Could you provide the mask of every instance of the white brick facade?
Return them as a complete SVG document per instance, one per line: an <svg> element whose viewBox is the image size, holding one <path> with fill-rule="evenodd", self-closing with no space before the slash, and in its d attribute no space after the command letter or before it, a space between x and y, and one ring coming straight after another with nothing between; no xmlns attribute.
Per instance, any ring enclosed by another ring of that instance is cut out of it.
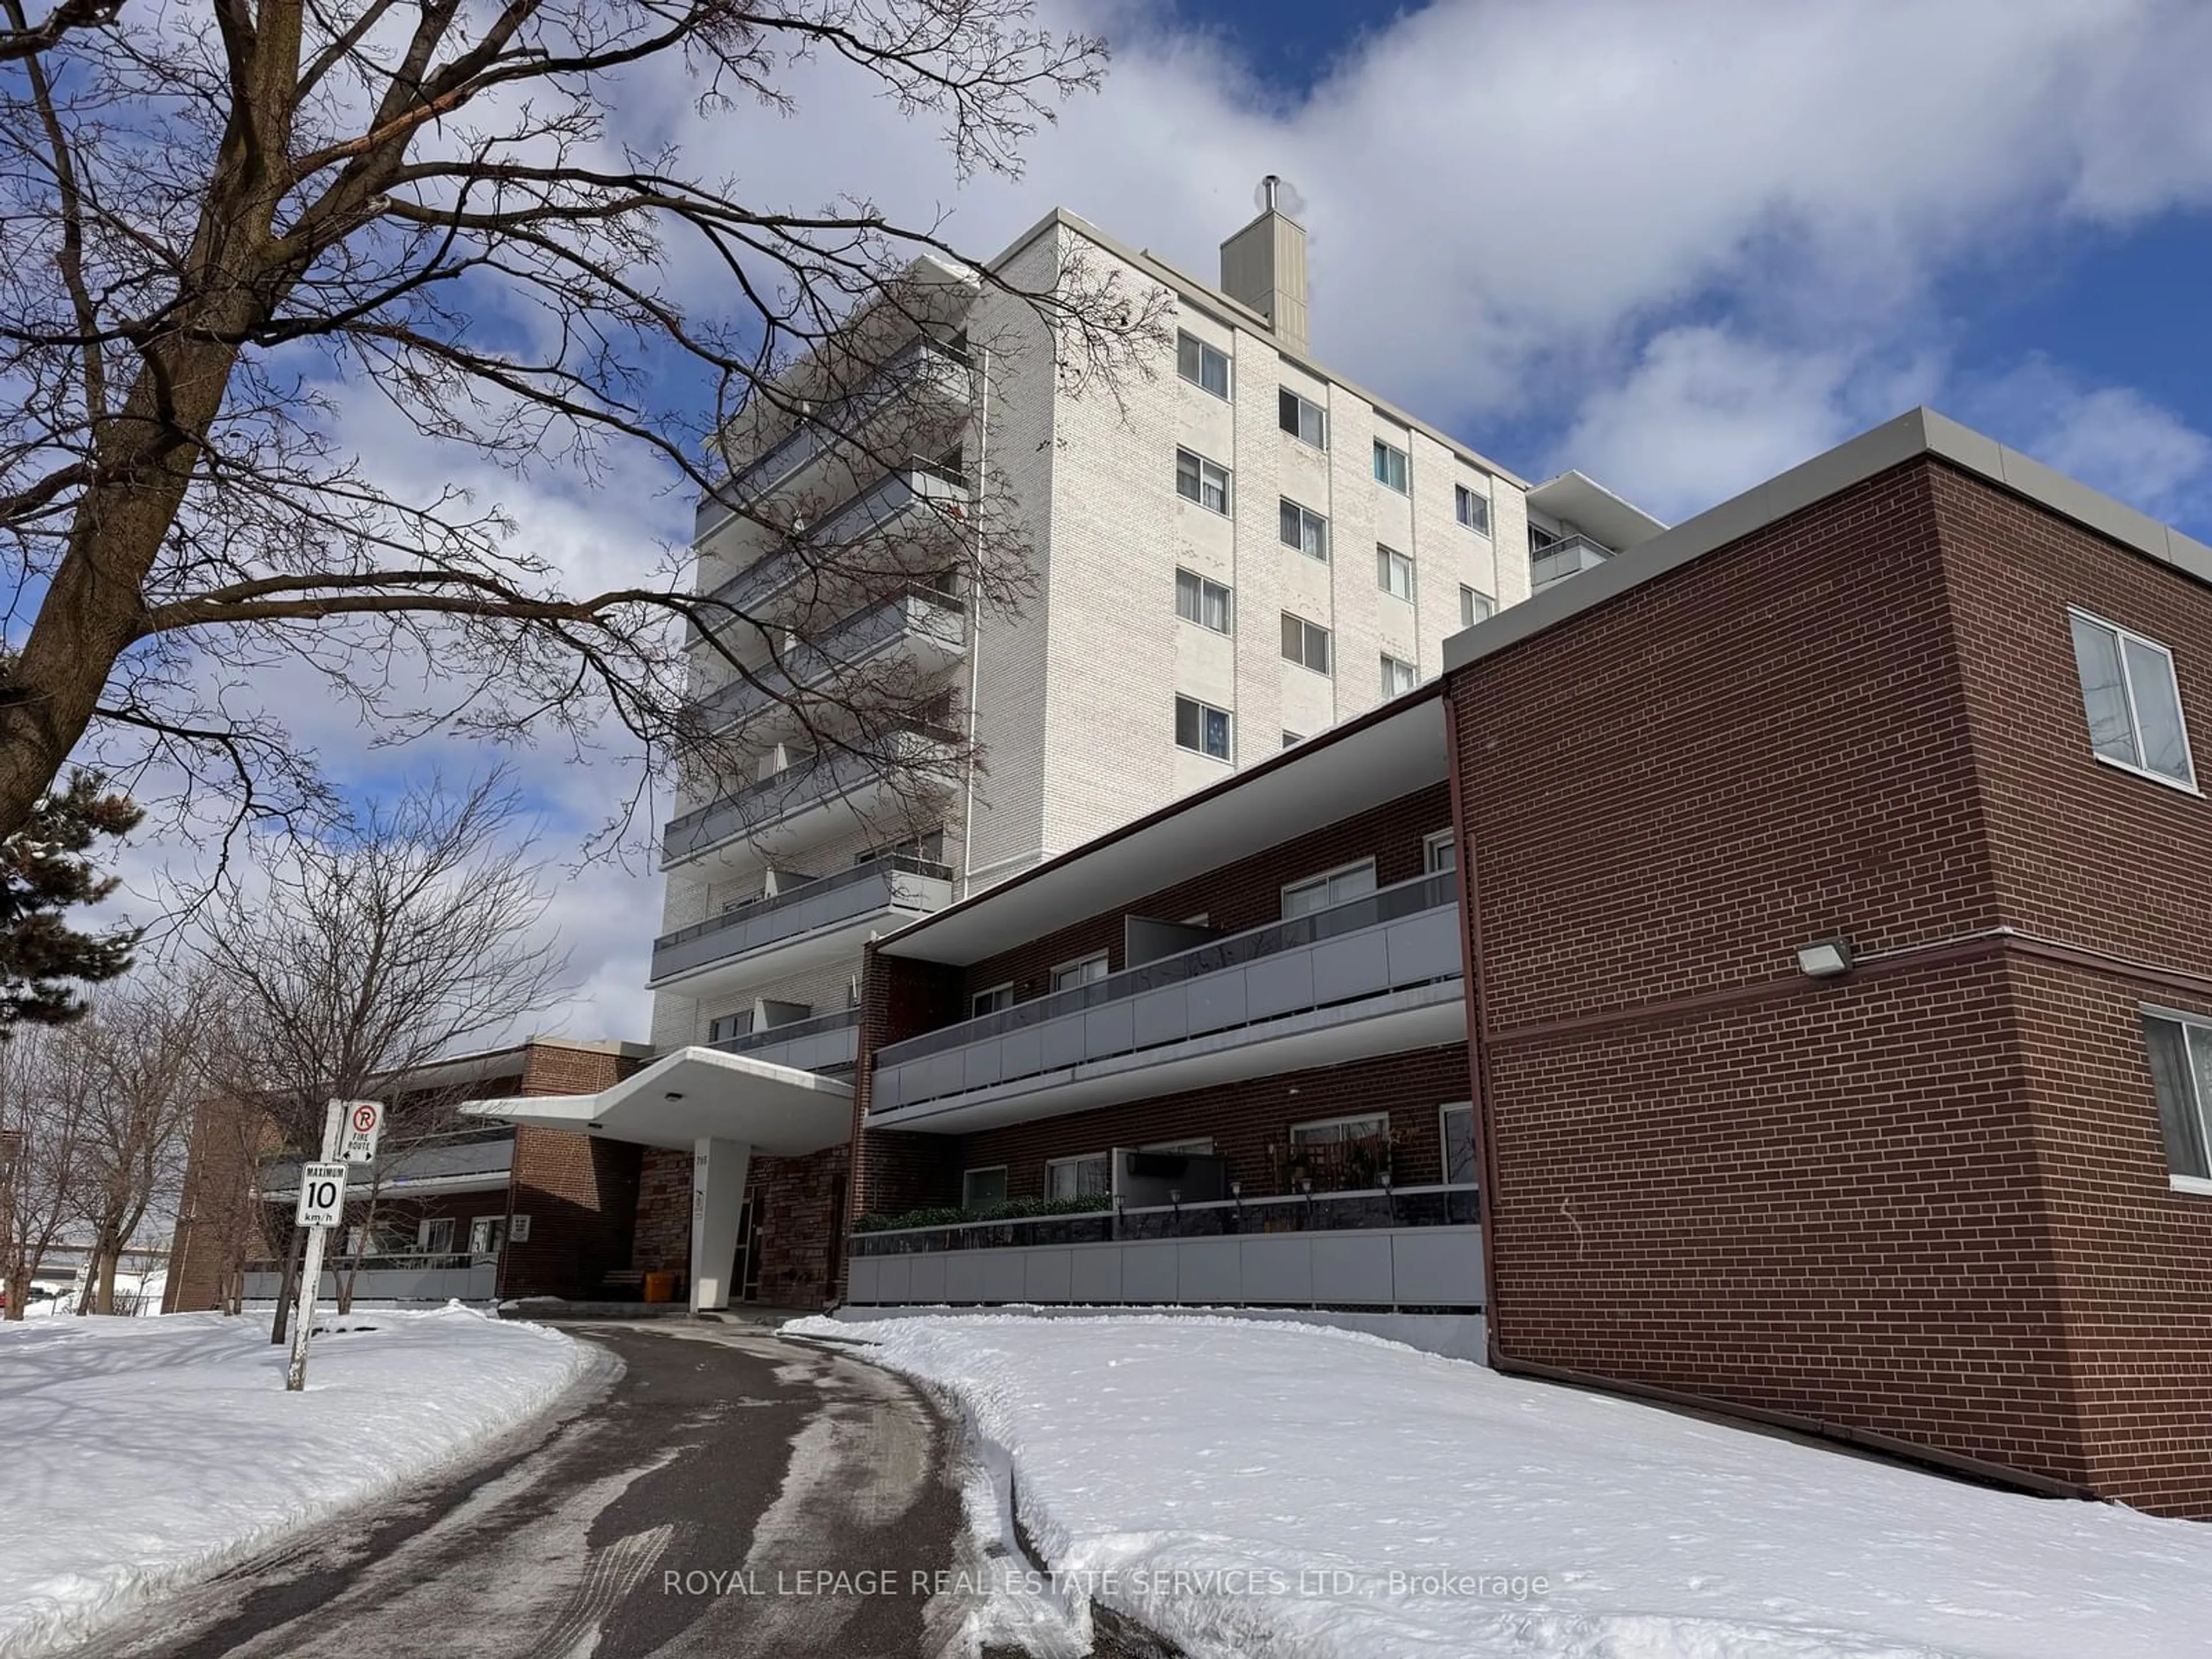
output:
<svg viewBox="0 0 2212 1659"><path fill-rule="evenodd" d="M1443 640L1460 629L1462 586L1507 606L1528 594L1525 483L1285 347L1257 313L1060 213L1038 225L994 266L1018 287L1043 288L1070 252L1115 264L1133 302L1160 295L1172 313L1154 362L1077 396L1060 386L1042 331L1024 304L986 289L967 317L969 340L990 343L982 423L971 423L1036 554L1036 591L1018 617L971 614L968 655L946 674L983 757L970 787L955 791L941 842L955 895L996 882L1279 751L1287 733L1307 737L1381 702L1383 655L1414 664L1424 680L1441 672ZM860 965L857 941L848 962L780 969L773 951L707 995L665 989L655 997L655 1046L705 1041L711 1019L765 999L835 1012ZM670 867L663 932L699 921L758 888L757 876ZM1180 694L1231 714L1234 738L1229 761L1176 746L1176 697ZM1232 590L1234 629L1225 635L1177 616L1177 568ZM1188 501L1176 489L1179 447L1231 469L1228 513ZM1218 396L1177 373L1176 331L1184 330L1231 359L1230 396ZM849 825L834 839L775 860L818 878L848 868L869 833ZM1284 659L1284 613L1329 630L1328 672ZM1285 499L1327 519L1327 560L1285 544L1280 532ZM1283 431L1278 410L1285 387L1326 411L1324 447ZM1395 598L1378 581L1378 544L1413 560L1413 599ZM1408 489L1402 494L1376 479L1373 445L1378 436L1408 454ZM1455 485L1488 495L1490 535L1462 527L1455 515ZM702 586L732 574L726 545L703 550ZM679 810L707 801L715 791L703 781L683 790Z"/></svg>

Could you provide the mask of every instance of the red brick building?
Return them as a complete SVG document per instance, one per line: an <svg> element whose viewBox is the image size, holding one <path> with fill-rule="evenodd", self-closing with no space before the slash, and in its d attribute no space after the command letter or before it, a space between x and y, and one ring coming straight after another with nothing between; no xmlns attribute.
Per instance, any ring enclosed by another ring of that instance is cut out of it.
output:
<svg viewBox="0 0 2212 1659"><path fill-rule="evenodd" d="M2184 724L2212 732L2212 551L1951 423L1916 411L1454 641L1448 656L1458 794L1468 854L1474 1058L1484 1124L1490 1335L1498 1363L1644 1385L1928 1448L2167 1512L2212 1516L2212 1182L2203 1179L2212 1008L2212 830ZM1808 974L1799 951L1843 939L1848 972Z"/></svg>
<svg viewBox="0 0 2212 1659"><path fill-rule="evenodd" d="M478 1299L549 1294L577 1297L633 1268L633 1236L653 1237L655 1204L673 1205L679 1238L689 1208L689 1188L671 1200L641 1190L642 1148L539 1130L518 1130L470 1115L470 1103L507 1096L554 1097L611 1085L650 1057L642 1045L534 1037L508 1047L454 1057L383 1081L377 1092L392 1107L379 1176L352 1182L347 1224L332 1249L333 1272L351 1271L362 1299ZM173 1237L164 1312L220 1307L227 1291L256 1300L275 1294L295 1196L301 1148L287 1147L268 1116L240 1102L208 1101L195 1115L179 1224Z"/></svg>
<svg viewBox="0 0 2212 1659"><path fill-rule="evenodd" d="M863 999L848 1287L854 1302L1181 1301L1484 1316L1493 1364L1696 1400L2172 1513L2212 1516L2212 830L2185 728L2212 729L2212 551L1924 410L1914 412L1456 637L1443 681L875 945ZM1454 919L1449 963L1422 933L1440 906Z"/></svg>

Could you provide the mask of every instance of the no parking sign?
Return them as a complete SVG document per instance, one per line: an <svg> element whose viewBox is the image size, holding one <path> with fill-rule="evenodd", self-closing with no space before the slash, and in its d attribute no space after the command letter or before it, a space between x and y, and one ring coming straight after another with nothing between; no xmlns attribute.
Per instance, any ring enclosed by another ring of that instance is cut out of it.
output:
<svg viewBox="0 0 2212 1659"><path fill-rule="evenodd" d="M381 1102L364 1100L343 1103L344 1113L340 1156L347 1164L374 1163L385 1113Z"/></svg>

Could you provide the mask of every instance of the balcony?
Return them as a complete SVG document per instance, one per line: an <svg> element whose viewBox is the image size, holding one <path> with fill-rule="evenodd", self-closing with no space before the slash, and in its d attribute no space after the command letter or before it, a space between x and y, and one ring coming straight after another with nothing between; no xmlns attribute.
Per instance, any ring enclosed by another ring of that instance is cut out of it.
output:
<svg viewBox="0 0 2212 1659"><path fill-rule="evenodd" d="M407 1252L362 1257L353 1279L355 1304L442 1304L453 1300L472 1303L490 1303L496 1294L497 1256L492 1254ZM246 1262L242 1295L247 1303L273 1303L281 1292L283 1266L279 1261ZM325 1266L318 1291L318 1301L325 1308L336 1305L341 1279L355 1265L343 1257L334 1266Z"/></svg>
<svg viewBox="0 0 2212 1659"><path fill-rule="evenodd" d="M1540 589L1601 565L1615 556L1613 550L1584 535L1577 534L1550 544L1531 555L1532 591Z"/></svg>
<svg viewBox="0 0 2212 1659"><path fill-rule="evenodd" d="M861 864L744 903L655 940L649 989L681 986L693 997L714 995L759 969L759 957L773 951L778 972L798 971L854 953L871 931L885 930L946 906L952 897L951 869L943 865L901 855Z"/></svg>
<svg viewBox="0 0 2212 1659"><path fill-rule="evenodd" d="M856 1060L860 1009L851 1008L767 1028L708 1045L721 1052L744 1055L767 1062L817 1073L832 1073L852 1068Z"/></svg>
<svg viewBox="0 0 2212 1659"><path fill-rule="evenodd" d="M1226 938L1082 986L888 1045L875 1054L869 1116L876 1127L961 1133L1103 1105L1462 1040L1466 1033L1455 876L1449 871L1387 888L1332 908Z"/></svg>
<svg viewBox="0 0 2212 1659"><path fill-rule="evenodd" d="M910 342L854 391L828 404L746 465L698 504L695 515L695 542L712 533L745 504L771 494L805 473L817 459L848 441L865 448L872 429L885 412L902 402L946 410L964 410L973 397L972 370L966 356L951 347L923 336Z"/></svg>
<svg viewBox="0 0 2212 1659"><path fill-rule="evenodd" d="M1483 1279L1478 1194L1471 1184L1208 1202L854 1234L850 1244L849 1301L876 1305L1042 1304L1308 1307L1471 1310L1481 1307Z"/></svg>
<svg viewBox="0 0 2212 1659"><path fill-rule="evenodd" d="M697 705L718 730L787 706L802 694L833 680L838 673L878 659L908 664L922 672L941 671L963 656L967 647L967 617L964 605L954 597L927 588L911 588L864 608L833 628L817 645L798 647L786 653L781 666L766 666L702 698Z"/></svg>
<svg viewBox="0 0 2212 1659"><path fill-rule="evenodd" d="M799 537L757 559L701 597L702 606L726 606L733 613L759 617L812 574L827 581L840 574L823 556L868 535L906 538L886 551L900 553L916 575L943 563L948 544L966 517L971 493L965 476L951 469L915 459L858 493ZM871 574L888 574L884 561L871 561Z"/></svg>
<svg viewBox="0 0 2212 1659"><path fill-rule="evenodd" d="M906 768L916 775L945 765L961 737L956 732L903 720L890 726L884 753L862 754L842 750L812 757L769 776L744 784L719 800L673 818L663 828L663 869L699 860L702 876L731 876L758 867L760 862L817 845L825 834L881 817L901 803L887 775Z"/></svg>
<svg viewBox="0 0 2212 1659"><path fill-rule="evenodd" d="M374 1172L380 1196L398 1199L442 1192L506 1192L514 1152L511 1128L463 1129L433 1135L396 1147L387 1146ZM260 1182L266 1202L289 1204L296 1202L300 1166L296 1158L270 1161L261 1167ZM363 1166L353 1172L349 1187L357 1194L367 1193L371 1183L372 1168Z"/></svg>

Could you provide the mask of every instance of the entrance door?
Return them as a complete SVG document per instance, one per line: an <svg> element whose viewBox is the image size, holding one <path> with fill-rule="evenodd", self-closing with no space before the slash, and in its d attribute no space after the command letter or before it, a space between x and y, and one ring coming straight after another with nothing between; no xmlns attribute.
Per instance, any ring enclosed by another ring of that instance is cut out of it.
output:
<svg viewBox="0 0 2212 1659"><path fill-rule="evenodd" d="M733 1301L750 1302L757 1300L761 1268L757 1226L760 1202L756 1195L749 1193L741 1204L738 1224L732 1283L734 1288Z"/></svg>

